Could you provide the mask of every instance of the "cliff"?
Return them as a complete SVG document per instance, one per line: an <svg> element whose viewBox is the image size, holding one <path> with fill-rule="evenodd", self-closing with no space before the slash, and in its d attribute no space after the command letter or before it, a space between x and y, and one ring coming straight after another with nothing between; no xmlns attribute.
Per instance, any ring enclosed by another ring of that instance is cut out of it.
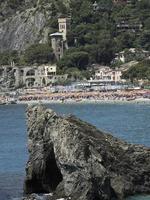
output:
<svg viewBox="0 0 150 200"><path fill-rule="evenodd" d="M0 52L6 51L9 50L14 50L21 51L25 49L29 46L35 43L45 43L48 41L49 33L53 32L52 26L51 23L53 19L53 21L63 12L60 12L60 6L68 7L68 0L59 1L51 0L37 0L39 1L31 0L32 1L24 0L8 0L0 2ZM52 16L54 11L54 9L56 9L55 13L56 12L55 16Z"/></svg>
<svg viewBox="0 0 150 200"><path fill-rule="evenodd" d="M26 194L39 193L54 193L53 199L60 198L69 198L75 200L101 200L124 199L124 197L138 193L150 193L150 149L143 146L129 144L116 138L109 134L104 133L93 126L76 118L75 116L62 117L58 115L53 111L40 106L28 107L27 113L28 121L28 136L29 160L26 167L26 177L24 187L24 191Z"/></svg>

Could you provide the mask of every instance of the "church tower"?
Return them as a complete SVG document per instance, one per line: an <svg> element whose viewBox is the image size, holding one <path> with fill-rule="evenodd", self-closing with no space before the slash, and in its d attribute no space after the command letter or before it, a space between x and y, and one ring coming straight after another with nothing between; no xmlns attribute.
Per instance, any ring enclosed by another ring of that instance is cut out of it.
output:
<svg viewBox="0 0 150 200"><path fill-rule="evenodd" d="M71 19L69 18L59 18L58 20L59 28L59 32L62 33L63 37L63 40L66 41L67 39L66 35L67 37L67 32L70 28Z"/></svg>
<svg viewBox="0 0 150 200"><path fill-rule="evenodd" d="M63 34L59 32L55 32L57 33L54 33L50 35L51 37L51 44L55 55L57 60L60 60L63 55L64 45L63 38Z"/></svg>

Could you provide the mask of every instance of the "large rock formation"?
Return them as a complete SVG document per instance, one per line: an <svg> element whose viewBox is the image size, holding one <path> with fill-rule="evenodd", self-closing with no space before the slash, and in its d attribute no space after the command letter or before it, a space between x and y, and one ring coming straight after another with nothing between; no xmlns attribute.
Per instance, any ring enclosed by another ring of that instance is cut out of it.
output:
<svg viewBox="0 0 150 200"><path fill-rule="evenodd" d="M37 193L47 193L54 192L56 197L70 197L75 200L103 200L122 199L126 196L138 193L150 193L150 149L143 146L129 144L99 130L87 123L80 120L73 116L63 117L59 116L52 110L43 108L42 106L36 106L34 107L29 107L27 111L28 121L28 143L30 156L26 168L26 177L24 189L26 194Z"/></svg>

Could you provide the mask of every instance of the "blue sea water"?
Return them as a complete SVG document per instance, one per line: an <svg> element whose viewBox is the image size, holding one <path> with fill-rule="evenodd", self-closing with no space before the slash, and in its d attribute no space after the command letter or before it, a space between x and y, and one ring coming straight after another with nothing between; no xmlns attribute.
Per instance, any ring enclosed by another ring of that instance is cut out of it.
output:
<svg viewBox="0 0 150 200"><path fill-rule="evenodd" d="M78 104L55 104L46 106L53 109L57 112L61 114L73 114L103 130L123 139L131 143L143 144L150 147L150 105L132 104ZM0 200L10 200L14 197L18 197L22 195L23 182L25 174L25 164L28 158L27 147L27 140L25 112L26 107L22 105L11 105L7 106L0 106ZM150 196L137 196L127 199L130 200L150 200Z"/></svg>

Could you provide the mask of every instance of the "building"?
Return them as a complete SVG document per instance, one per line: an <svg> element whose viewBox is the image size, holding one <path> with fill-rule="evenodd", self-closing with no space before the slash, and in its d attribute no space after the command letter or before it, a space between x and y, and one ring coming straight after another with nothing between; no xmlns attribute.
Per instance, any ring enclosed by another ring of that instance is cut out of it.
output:
<svg viewBox="0 0 150 200"><path fill-rule="evenodd" d="M113 3L116 4L131 4L131 0L113 0Z"/></svg>
<svg viewBox="0 0 150 200"><path fill-rule="evenodd" d="M98 11L99 10L99 6L96 0L93 4L93 11Z"/></svg>
<svg viewBox="0 0 150 200"><path fill-rule="evenodd" d="M70 24L71 20L70 18L59 18L58 21L59 28L59 32L54 33L50 35L51 39L51 42L54 53L57 60L60 60L63 55L64 51L64 49L68 49L67 38L67 33L70 28Z"/></svg>
<svg viewBox="0 0 150 200"><path fill-rule="evenodd" d="M134 22L129 22L129 20L124 20L120 21L120 22L116 24L117 31L120 32L126 32L127 31L136 33L137 32L141 31L143 27L142 23L138 22L132 23Z"/></svg>
<svg viewBox="0 0 150 200"><path fill-rule="evenodd" d="M40 66L31 66L16 67L15 74L15 79L20 81L17 81L17 84L24 86L27 88L36 87L43 87L48 85L52 83L53 76L57 75L56 74L56 66L54 65L42 65Z"/></svg>
<svg viewBox="0 0 150 200"><path fill-rule="evenodd" d="M10 81L13 81L13 87L18 87L33 88L44 87L52 84L57 82L61 82L67 79L67 75L57 75L56 70L57 70L56 65L43 65L39 66L20 66L15 67L5 66L1 67L0 74L0 82L2 86L6 85L7 90L10 86Z"/></svg>
<svg viewBox="0 0 150 200"><path fill-rule="evenodd" d="M121 78L122 74L121 70L117 69L111 69L110 67L106 66L100 66L96 69L95 70L94 80L101 80L103 82L112 82L116 83L117 82L121 82Z"/></svg>
<svg viewBox="0 0 150 200"><path fill-rule="evenodd" d="M57 60L60 60L63 55L64 49L64 47L63 34L59 32L55 32L57 33L54 33L50 35L51 37L51 43L53 51Z"/></svg>
<svg viewBox="0 0 150 200"><path fill-rule="evenodd" d="M66 41L67 39L67 33L70 28L71 19L69 18L59 18L58 20L59 28L59 32L62 33L63 37L63 41Z"/></svg>

